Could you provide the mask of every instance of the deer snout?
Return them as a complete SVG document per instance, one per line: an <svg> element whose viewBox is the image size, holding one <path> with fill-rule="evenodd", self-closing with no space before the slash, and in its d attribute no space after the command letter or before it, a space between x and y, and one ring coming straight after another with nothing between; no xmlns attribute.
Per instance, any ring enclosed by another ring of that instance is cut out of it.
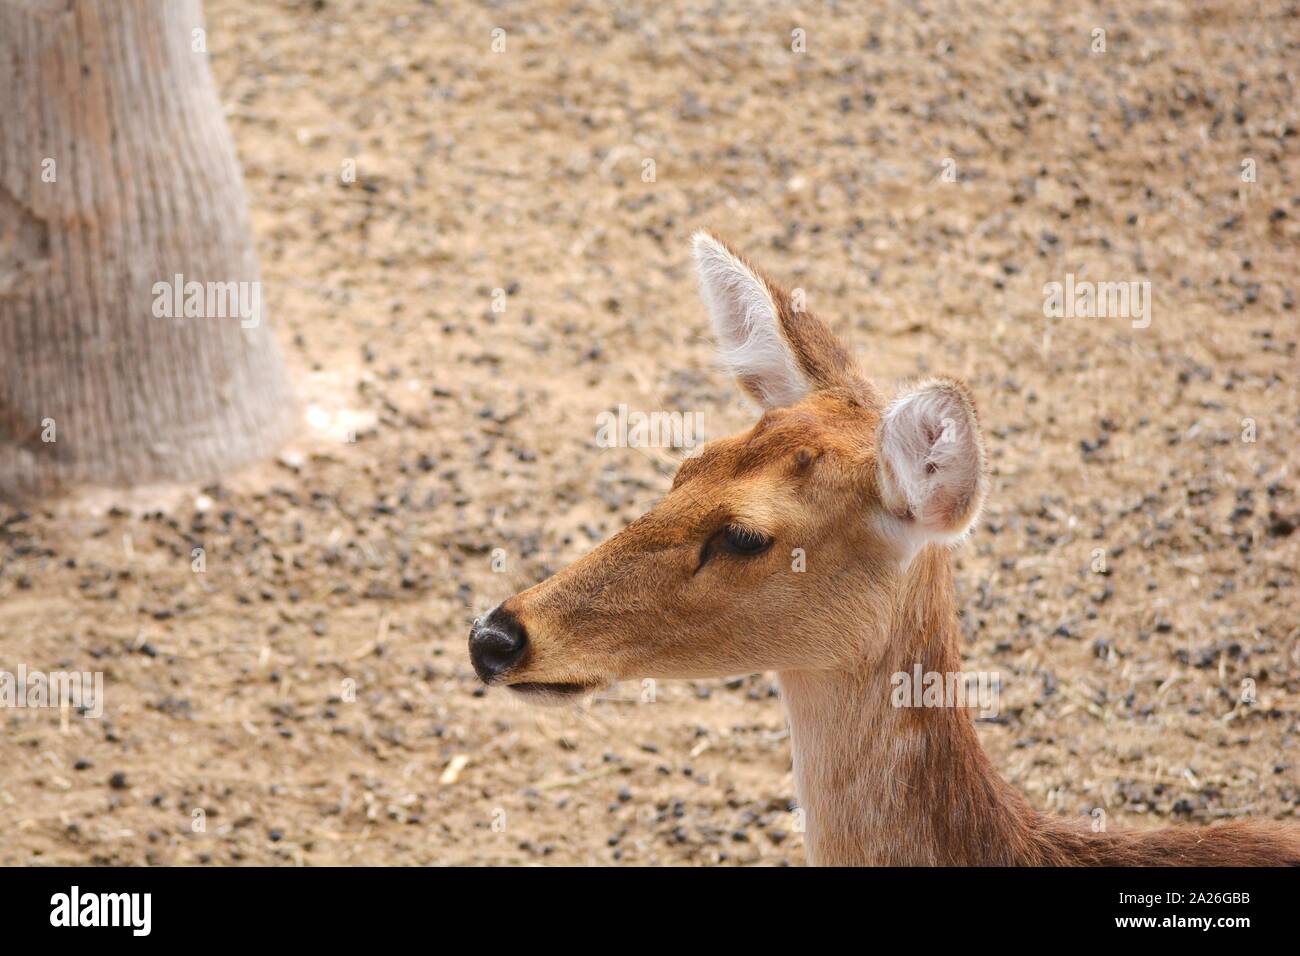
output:
<svg viewBox="0 0 1300 956"><path fill-rule="evenodd" d="M525 627L512 613L499 606L487 616L476 621L470 631L469 646L471 661L475 671L482 681L489 684L503 676L522 661L528 651L528 641Z"/></svg>

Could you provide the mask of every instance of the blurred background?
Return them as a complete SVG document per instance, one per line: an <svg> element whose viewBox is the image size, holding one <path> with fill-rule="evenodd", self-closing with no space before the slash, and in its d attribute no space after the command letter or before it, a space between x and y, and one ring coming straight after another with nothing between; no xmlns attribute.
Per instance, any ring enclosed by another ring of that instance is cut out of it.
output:
<svg viewBox="0 0 1300 956"><path fill-rule="evenodd" d="M0 507L0 666L103 671L106 715L99 721L22 708L0 711L0 864L145 864L802 864L785 720L771 674L708 681L619 686L581 710L535 711L479 686L464 649L472 617L574 559L652 505L668 488L678 454L597 446L596 416L617 406L701 412L710 438L748 427L756 416L716 367L688 251L693 230L714 228L834 325L881 384L936 370L967 377L980 404L995 479L984 523L956 556L968 668L1002 674L1001 716L978 726L996 765L1041 810L1138 826L1242 816L1293 818L1300 807L1296 385L1300 16L1294 3L830 3L496 3L207 0L206 51L247 188L267 322L283 353L299 416L274 455L214 479L78 492ZM1067 278L1151 283L1151 321L1046 316L1044 285Z"/></svg>

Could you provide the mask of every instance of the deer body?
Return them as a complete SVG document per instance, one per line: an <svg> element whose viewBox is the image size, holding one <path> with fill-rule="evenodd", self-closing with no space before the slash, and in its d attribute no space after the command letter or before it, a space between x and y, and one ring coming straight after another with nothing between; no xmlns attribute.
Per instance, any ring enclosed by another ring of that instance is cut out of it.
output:
<svg viewBox="0 0 1300 956"><path fill-rule="evenodd" d="M751 431L712 442L682 465L664 501L566 570L504 602L471 630L470 653L479 677L535 700L568 699L623 678L720 676L762 670L776 670L790 721L795 774L811 862L826 865L1097 865L1300 864L1300 833L1270 823L1093 833L1088 823L1041 816L991 767L967 710L952 706L898 706L891 696L893 674L913 672L955 674L962 669L949 549L973 527L988 487L984 447L973 402L965 385L944 377L917 383L887 402L822 322L793 308L788 295L715 237L699 234L694 249L722 359L765 412ZM806 552L806 567L794 567L789 557Z"/></svg>
<svg viewBox="0 0 1300 956"><path fill-rule="evenodd" d="M953 708L895 708L884 690L892 673L910 673L917 662L924 672L948 673L960 669L946 553L930 548L913 562L915 582L908 596L922 600L919 614L896 613L891 652L880 660L847 669L782 672L779 679L790 722L799 805L805 813L805 839L811 862L824 865L918 865L992 863L1010 864L1026 860L1033 851L1025 823L1031 812L1021 797L1004 783L988 762L965 711Z"/></svg>
<svg viewBox="0 0 1300 956"><path fill-rule="evenodd" d="M1039 815L998 773L983 750L967 710L948 707L898 708L881 691L893 673L910 673L918 662L923 672L950 673L960 669L957 621L948 554L933 546L914 561L912 587L904 595L905 606L921 613L897 613L896 653L878 664L842 671L783 672L778 676L790 722L799 805L806 814L805 840L810 861L818 865L946 865L950 866L1089 865L1300 865L1300 838L1292 827L1266 823L1237 823L1209 828L1185 827L1153 831L1114 830L1094 833L1088 820L1071 821Z"/></svg>

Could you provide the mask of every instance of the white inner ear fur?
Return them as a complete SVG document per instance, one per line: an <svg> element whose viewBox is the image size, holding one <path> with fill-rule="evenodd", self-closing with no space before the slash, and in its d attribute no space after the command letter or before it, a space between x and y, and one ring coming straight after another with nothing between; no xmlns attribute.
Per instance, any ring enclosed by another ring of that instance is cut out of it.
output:
<svg viewBox="0 0 1300 956"><path fill-rule="evenodd" d="M927 542L956 543L975 525L985 492L984 457L976 420L968 402L954 385L943 382L925 383L901 395L888 407L880 427L880 458L881 486L892 529L909 543L907 561Z"/></svg>
<svg viewBox="0 0 1300 956"><path fill-rule="evenodd" d="M793 354L782 337L776 307L764 282L720 242L705 232L698 232L692 239L703 298L709 311L718 346L720 360L729 371L758 391L760 402L766 409L796 404L810 392L810 384L799 368Z"/></svg>

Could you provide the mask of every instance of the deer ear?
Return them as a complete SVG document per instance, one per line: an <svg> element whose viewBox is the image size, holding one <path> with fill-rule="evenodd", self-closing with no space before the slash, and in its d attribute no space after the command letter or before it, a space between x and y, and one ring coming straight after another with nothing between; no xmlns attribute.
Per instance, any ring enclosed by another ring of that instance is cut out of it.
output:
<svg viewBox="0 0 1300 956"><path fill-rule="evenodd" d="M702 231L693 236L694 251L703 298L709 312L722 361L752 398L765 408L793 405L818 388L854 384L867 389L847 352L822 321L795 307L787 293L749 264L717 237Z"/></svg>
<svg viewBox="0 0 1300 956"><path fill-rule="evenodd" d="M693 243L702 296L709 312L722 363L738 380L747 393L765 408L794 405L811 392L811 386L781 335L777 304L770 284L720 240L704 231L694 235Z"/></svg>
<svg viewBox="0 0 1300 956"><path fill-rule="evenodd" d="M879 457L880 481L884 507L917 548L928 542L953 543L966 534L976 521L988 488L986 458L974 404L966 387L955 380L935 379L920 383L897 397L884 414L880 426Z"/></svg>

